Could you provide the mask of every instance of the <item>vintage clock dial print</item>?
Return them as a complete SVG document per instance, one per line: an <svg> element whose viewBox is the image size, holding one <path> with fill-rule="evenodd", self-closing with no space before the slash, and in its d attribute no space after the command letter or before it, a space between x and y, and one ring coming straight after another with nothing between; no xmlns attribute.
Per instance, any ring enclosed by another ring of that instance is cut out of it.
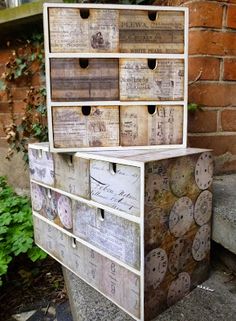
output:
<svg viewBox="0 0 236 321"><path fill-rule="evenodd" d="M176 237L180 237L184 235L190 228L193 222L193 214L194 208L193 203L191 199L187 197L182 197L175 202L171 210L169 218L169 227L171 234L175 236Z"/></svg>
<svg viewBox="0 0 236 321"><path fill-rule="evenodd" d="M209 152L205 152L201 154L196 164L195 171L195 177L196 183L199 188L203 190L207 189L211 184L213 180L213 158L211 153Z"/></svg>
<svg viewBox="0 0 236 321"><path fill-rule="evenodd" d="M48 195L46 205L46 214L48 219L50 220L54 220L56 218L57 214L57 202L55 192L51 191L50 195Z"/></svg>
<svg viewBox="0 0 236 321"><path fill-rule="evenodd" d="M172 168L170 176L170 186L172 191L176 196L180 197L185 196L189 189L189 185L191 184L191 177L194 177L194 167L193 163L191 159L186 157L181 157L174 161L175 162Z"/></svg>
<svg viewBox="0 0 236 321"><path fill-rule="evenodd" d="M169 271L174 275L180 272L186 268L187 263L191 260L192 256L191 249L192 249L192 245L190 240L186 238L178 238L174 243L171 249L169 257Z"/></svg>
<svg viewBox="0 0 236 321"><path fill-rule="evenodd" d="M206 190L202 192L201 192L196 201L194 211L194 218L197 224L201 226L205 224L210 220L212 213L212 194L210 191Z"/></svg>
<svg viewBox="0 0 236 321"><path fill-rule="evenodd" d="M204 259L206 257L210 250L210 245L211 229L209 225L208 224L204 224L206 225L201 226L197 232L194 239L192 249L192 253L193 257L196 261L200 261Z"/></svg>
<svg viewBox="0 0 236 321"><path fill-rule="evenodd" d="M58 215L60 219L62 224L68 229L71 229L72 227L72 216L71 201L67 196L61 195L58 199L57 205L58 207Z"/></svg>
<svg viewBox="0 0 236 321"><path fill-rule="evenodd" d="M169 288L167 298L167 303L169 307L181 299L187 294L189 293L191 285L190 275L188 273L184 272L183 272L178 275L178 278L171 283Z"/></svg>
<svg viewBox="0 0 236 321"><path fill-rule="evenodd" d="M165 276L167 270L168 264L168 260L166 252L162 249L160 248L156 248L148 253L145 259L145 276L147 284L147 286L152 286L155 290L158 286L163 280Z"/></svg>
<svg viewBox="0 0 236 321"><path fill-rule="evenodd" d="M32 205L34 210L39 211L42 209L44 200L44 196L41 189L39 185L33 184L31 186L31 191Z"/></svg>

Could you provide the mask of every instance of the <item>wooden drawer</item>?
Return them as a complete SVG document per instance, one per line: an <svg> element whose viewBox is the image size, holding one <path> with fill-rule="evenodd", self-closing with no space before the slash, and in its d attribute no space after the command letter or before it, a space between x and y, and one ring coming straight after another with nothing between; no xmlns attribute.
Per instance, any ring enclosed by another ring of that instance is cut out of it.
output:
<svg viewBox="0 0 236 321"><path fill-rule="evenodd" d="M68 230L72 230L72 202L70 198L57 192L34 183L31 183L31 192L32 206L33 210L52 221L56 224Z"/></svg>
<svg viewBox="0 0 236 321"><path fill-rule="evenodd" d="M120 146L137 146L160 145L182 144L183 140L183 106L160 106L151 105L147 106L120 106Z"/></svg>
<svg viewBox="0 0 236 321"><path fill-rule="evenodd" d="M62 264L96 289L102 293L129 313L136 318L140 318L140 277L109 259L80 243L71 237L59 230L55 227L50 225L38 217L34 216L34 231L36 244L45 250Z"/></svg>
<svg viewBox="0 0 236 321"><path fill-rule="evenodd" d="M78 157L76 157L72 154L53 154L55 163L55 187L69 193L82 197L86 199L90 199L90 194L89 171L89 160Z"/></svg>
<svg viewBox="0 0 236 321"><path fill-rule="evenodd" d="M73 211L73 234L85 240L89 243L93 245L125 263L139 270L140 266L140 230L138 224L117 216L111 213L95 207L89 206L87 204L75 201Z"/></svg>
<svg viewBox="0 0 236 321"><path fill-rule="evenodd" d="M120 10L119 36L120 46L120 52L133 53L184 53L184 11L146 10Z"/></svg>
<svg viewBox="0 0 236 321"><path fill-rule="evenodd" d="M69 102L78 101L90 101L115 100L119 100L119 86L118 82L119 76L118 59L110 59L102 58L98 59L76 58L54 58L50 60L51 97L53 101L59 101Z"/></svg>
<svg viewBox="0 0 236 321"><path fill-rule="evenodd" d="M52 109L53 113L53 122L52 126L53 128L54 148L72 148L95 147L106 147L119 146L119 106L101 106L97 107L91 106L78 106L76 107L55 107Z"/></svg>
<svg viewBox="0 0 236 321"><path fill-rule="evenodd" d="M114 209L119 210L132 215L139 216L140 214L140 168L132 166L128 166L120 164L106 162L98 160L90 160L90 173L91 195L91 199L101 204L106 205Z"/></svg>
<svg viewBox="0 0 236 321"><path fill-rule="evenodd" d="M131 100L150 100L167 101L184 100L184 60L178 59L142 59L144 58L136 59L124 59L120 59L120 100L126 101Z"/></svg>
<svg viewBox="0 0 236 321"><path fill-rule="evenodd" d="M30 146L28 151L29 163L29 170L31 178L39 182L52 186L54 186L55 178L54 161L53 156L49 151L47 146L46 145L44 149L44 144L40 144L39 148L30 148ZM35 144L35 147L39 146Z"/></svg>
<svg viewBox="0 0 236 321"><path fill-rule="evenodd" d="M49 8L49 26L50 48L50 52L60 52L67 53L78 52L82 53L95 52L118 52L119 48L119 31L118 27L119 19L119 11L115 10L99 9L101 10L81 8Z"/></svg>

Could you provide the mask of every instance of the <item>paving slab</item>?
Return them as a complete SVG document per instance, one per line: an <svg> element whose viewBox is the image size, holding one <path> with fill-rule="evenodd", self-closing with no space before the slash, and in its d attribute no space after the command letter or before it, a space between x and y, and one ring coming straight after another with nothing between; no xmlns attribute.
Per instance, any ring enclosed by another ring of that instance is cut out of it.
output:
<svg viewBox="0 0 236 321"><path fill-rule="evenodd" d="M231 175L224 175L215 177L213 185L213 230L212 239L236 255L236 174Z"/></svg>
<svg viewBox="0 0 236 321"><path fill-rule="evenodd" d="M209 279L203 285L206 289L197 288L194 290L181 301L167 310L155 319L155 321L231 321L236 320L236 277L226 269L217 267L217 269L213 269ZM118 308L112 303L68 270L63 268L64 275L67 286L72 313L74 321L133 321L134 319L130 317Z"/></svg>

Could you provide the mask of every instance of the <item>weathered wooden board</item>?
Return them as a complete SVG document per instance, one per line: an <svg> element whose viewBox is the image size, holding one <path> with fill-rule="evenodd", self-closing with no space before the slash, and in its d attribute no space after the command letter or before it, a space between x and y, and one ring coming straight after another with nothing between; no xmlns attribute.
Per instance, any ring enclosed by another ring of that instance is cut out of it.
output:
<svg viewBox="0 0 236 321"><path fill-rule="evenodd" d="M184 61L180 59L142 59L144 58L136 59L122 59L120 61L120 100L153 100L168 101L183 100L184 96Z"/></svg>
<svg viewBox="0 0 236 321"><path fill-rule="evenodd" d="M98 100L96 101L109 100L118 100L119 96L119 82L118 84L119 74L118 59L107 59L101 58L97 59L61 58L54 58L50 60L50 68L51 72L50 76L51 80L51 93L52 101L91 101Z"/></svg>
<svg viewBox="0 0 236 321"><path fill-rule="evenodd" d="M140 318L140 280L138 276L118 264L81 244L68 235L64 234L59 230L34 216L34 231L36 243L44 249L61 263L98 290L123 308L137 318Z"/></svg>
<svg viewBox="0 0 236 321"><path fill-rule="evenodd" d="M80 237L98 248L115 257L135 268L139 269L140 265L140 230L138 224L127 220L97 208L89 206L80 202L75 201L73 207L73 231L74 235Z"/></svg>
<svg viewBox="0 0 236 321"><path fill-rule="evenodd" d="M119 146L119 106L109 106L105 107L101 106L97 107L85 106L82 107L78 106L76 107L53 107L52 111L53 113L53 127L54 147L63 148L67 148L74 147L72 148L93 147L104 147Z"/></svg>
<svg viewBox="0 0 236 321"><path fill-rule="evenodd" d="M177 144L181 144L183 140L183 106L120 106L120 142L121 146L141 146L148 145Z"/></svg>
<svg viewBox="0 0 236 321"><path fill-rule="evenodd" d="M33 210L62 227L71 230L72 228L72 203L70 198L66 196L46 188L34 183L31 183L31 192L32 206Z"/></svg>
<svg viewBox="0 0 236 321"><path fill-rule="evenodd" d="M62 154L54 153L55 171L55 187L62 190L81 197L88 199L90 199L90 180L89 175L90 165L89 160L83 158L77 157L72 154Z"/></svg>
<svg viewBox="0 0 236 321"><path fill-rule="evenodd" d="M184 53L184 12L179 11L152 11L136 10L135 12L132 10L120 10L119 36L120 44L120 52L135 53Z"/></svg>
<svg viewBox="0 0 236 321"><path fill-rule="evenodd" d="M145 232L145 293L145 320L151 320L155 317L162 311L181 299L194 287L198 284L203 282L207 276L207 265L209 268L210 246L210 238L211 230L209 222L211 218L212 208L212 193L206 189L211 187L212 177L212 160L210 152L204 152L182 157L150 162L145 164L145 214L144 218Z"/></svg>
<svg viewBox="0 0 236 321"><path fill-rule="evenodd" d="M139 216L140 214L140 168L138 167L124 165L111 163L102 161L90 160L90 171L91 193L91 199L99 203L124 212L132 215Z"/></svg>
<svg viewBox="0 0 236 321"><path fill-rule="evenodd" d="M54 179L55 175L54 168L54 164L53 155L49 152L45 151L41 149L37 149L29 148L28 152L29 160L29 170L31 179L33 179L39 182L52 186L54 185Z"/></svg>
<svg viewBox="0 0 236 321"><path fill-rule="evenodd" d="M49 8L49 32L51 52L73 53L94 52L117 52L119 49L119 32L118 28L119 24L119 11L115 10L99 9L101 10L91 9L67 8Z"/></svg>

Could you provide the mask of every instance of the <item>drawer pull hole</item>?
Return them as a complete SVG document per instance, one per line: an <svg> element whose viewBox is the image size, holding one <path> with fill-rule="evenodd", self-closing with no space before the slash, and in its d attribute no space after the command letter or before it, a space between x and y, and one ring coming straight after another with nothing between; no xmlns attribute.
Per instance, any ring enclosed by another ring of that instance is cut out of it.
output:
<svg viewBox="0 0 236 321"><path fill-rule="evenodd" d="M157 17L157 12L155 11L148 11L148 16L151 21L155 21Z"/></svg>
<svg viewBox="0 0 236 321"><path fill-rule="evenodd" d="M114 175L116 174L117 170L117 168L116 163L110 163L109 169L111 174Z"/></svg>
<svg viewBox="0 0 236 321"><path fill-rule="evenodd" d="M105 217L105 214L103 209L99 209L99 219L102 221L104 221Z"/></svg>
<svg viewBox="0 0 236 321"><path fill-rule="evenodd" d="M148 113L152 115L155 114L156 110L156 106L154 105L150 105L146 106L148 107Z"/></svg>
<svg viewBox="0 0 236 321"><path fill-rule="evenodd" d="M40 149L37 150L37 155L40 160L42 157L42 150Z"/></svg>
<svg viewBox="0 0 236 321"><path fill-rule="evenodd" d="M68 155L68 166L72 167L73 165L73 155Z"/></svg>
<svg viewBox="0 0 236 321"><path fill-rule="evenodd" d="M154 70L155 69L157 64L156 59L148 59L148 65L149 69Z"/></svg>
<svg viewBox="0 0 236 321"><path fill-rule="evenodd" d="M82 114L85 116L89 116L91 112L91 106L82 106Z"/></svg>
<svg viewBox="0 0 236 321"><path fill-rule="evenodd" d="M89 9L83 8L84 9L80 9L80 15L82 19L88 19L88 18L90 14Z"/></svg>
<svg viewBox="0 0 236 321"><path fill-rule="evenodd" d="M72 248L76 248L77 244L76 246L76 239L74 238L72 238Z"/></svg>
<svg viewBox="0 0 236 321"><path fill-rule="evenodd" d="M84 58L80 58L79 61L80 67L84 69L86 69L88 67L89 63L88 59Z"/></svg>
<svg viewBox="0 0 236 321"><path fill-rule="evenodd" d="M52 197L51 190L48 189L47 191L47 195L50 200Z"/></svg>

